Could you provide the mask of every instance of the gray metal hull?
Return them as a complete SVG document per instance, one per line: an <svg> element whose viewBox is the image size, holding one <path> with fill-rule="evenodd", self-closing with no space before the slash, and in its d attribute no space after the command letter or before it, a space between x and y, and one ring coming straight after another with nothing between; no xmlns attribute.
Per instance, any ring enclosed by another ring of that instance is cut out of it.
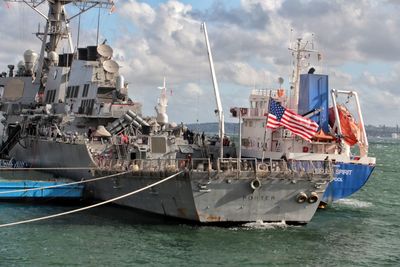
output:
<svg viewBox="0 0 400 267"><path fill-rule="evenodd" d="M51 168L55 168L55 169L50 171L56 175L57 175L75 179L80 179L92 176L91 175L89 169L71 169L80 167L82 168L95 167L95 164L92 159L85 144L74 144L62 142L58 142L53 140L48 140L33 138L24 138L10 151L10 156L18 160L29 162L33 167ZM55 170L57 168L63 168L63 170ZM72 168L69 170L66 168Z"/></svg>
<svg viewBox="0 0 400 267"><path fill-rule="evenodd" d="M328 182L326 179L312 178L296 179L295 183L291 178L280 178L270 174L263 178L258 178L262 186L255 190L250 185L254 178L241 177L237 178L228 176L224 174L214 174L209 181L207 173L187 172L162 184L155 186L150 189L120 200L116 201L117 204L158 214L203 223L245 222L261 220L267 222L276 222L285 221L291 223L306 223L311 220L318 207L319 201L312 203L307 202L299 203L295 199L300 192L317 192L320 200ZM94 199L107 200L125 194L161 180L165 175L158 173L142 173L138 172L96 182L87 186ZM108 175L108 172L101 175Z"/></svg>
<svg viewBox="0 0 400 267"><path fill-rule="evenodd" d="M230 170L220 171L213 170L209 171L186 170L183 174L145 191L117 201L115 203L124 206L162 215L203 223L246 222L260 220L270 222L284 221L295 223L306 223L311 220L318 207L318 201L314 203L304 202L299 204L296 198L301 191L308 195L313 192L316 192L320 200L330 179L329 174L320 174L308 175L296 173L290 173L263 171L243 171L239 172ZM67 170L73 167L94 167L95 165L85 144L73 144L56 142L51 140L44 140L32 139L28 141L22 141L22 145L15 146L11 153L16 159L30 162L36 167L63 167L63 170L51 171L60 176L76 179L97 177L119 173L116 171L97 171L93 173L88 170ZM175 173L163 171L137 171L134 172L86 184L86 188L89 196L100 201L111 199L147 186ZM262 184L259 188L253 189L250 183L256 179Z"/></svg>

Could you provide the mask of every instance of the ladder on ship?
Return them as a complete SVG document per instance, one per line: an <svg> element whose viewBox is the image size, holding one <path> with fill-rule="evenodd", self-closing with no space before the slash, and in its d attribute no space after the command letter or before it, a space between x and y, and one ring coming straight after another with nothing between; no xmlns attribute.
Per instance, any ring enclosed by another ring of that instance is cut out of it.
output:
<svg viewBox="0 0 400 267"><path fill-rule="evenodd" d="M22 128L20 125L16 125L16 126L10 129L10 132L8 137L6 141L1 145L0 150L0 157L2 158L8 155L11 149L16 145L20 138L21 134Z"/></svg>

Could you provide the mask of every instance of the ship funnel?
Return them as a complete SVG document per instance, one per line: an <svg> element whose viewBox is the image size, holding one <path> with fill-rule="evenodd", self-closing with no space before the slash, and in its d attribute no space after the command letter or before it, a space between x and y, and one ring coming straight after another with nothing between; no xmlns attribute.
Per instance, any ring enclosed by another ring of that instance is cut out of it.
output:
<svg viewBox="0 0 400 267"><path fill-rule="evenodd" d="M52 51L48 53L48 58L51 66L52 65L58 65L59 60L59 56L56 52Z"/></svg>
<svg viewBox="0 0 400 267"><path fill-rule="evenodd" d="M32 50L26 50L24 53L25 68L27 72L32 73L33 73L33 71L34 65L37 59L38 55Z"/></svg>

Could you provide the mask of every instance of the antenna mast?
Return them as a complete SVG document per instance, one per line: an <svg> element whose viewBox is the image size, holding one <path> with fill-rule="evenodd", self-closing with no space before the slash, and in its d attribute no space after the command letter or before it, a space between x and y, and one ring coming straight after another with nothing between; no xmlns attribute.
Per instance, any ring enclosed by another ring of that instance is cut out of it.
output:
<svg viewBox="0 0 400 267"><path fill-rule="evenodd" d="M75 52L69 27L69 22L74 18L94 7L98 6L100 8L111 8L114 4L114 2L109 0L38 0L3 0L9 2L25 3L26 4L46 20L45 29L44 33L36 33L37 37L42 41L41 49L38 63L37 74L34 83L40 86L42 74L47 67L45 63L45 51L48 55L52 51L56 52L59 44L62 39L68 39L71 53ZM72 4L79 8L79 12L76 14L68 18L65 9L65 5ZM47 16L39 10L39 6L47 2L49 7Z"/></svg>
<svg viewBox="0 0 400 267"><path fill-rule="evenodd" d="M301 65L302 60L309 59L310 57L310 53L317 53L319 52L313 49L308 49L307 50L307 46L310 44L312 48L314 48L313 40L309 43L308 41L304 43L302 42L302 38L297 38L297 40L294 48L289 48L289 50L293 52L292 53L293 57L295 57L295 68L292 75L291 89L293 90L291 93L290 104L290 108L294 110L296 112L298 112L299 90L299 83L300 73L301 69L305 67ZM308 64L307 68L310 65Z"/></svg>

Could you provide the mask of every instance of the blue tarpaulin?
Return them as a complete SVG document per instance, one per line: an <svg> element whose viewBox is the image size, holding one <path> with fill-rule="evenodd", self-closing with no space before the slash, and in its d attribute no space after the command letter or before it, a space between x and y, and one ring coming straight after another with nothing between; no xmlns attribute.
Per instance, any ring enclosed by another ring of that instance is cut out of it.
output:
<svg viewBox="0 0 400 267"><path fill-rule="evenodd" d="M11 192L12 191L29 189L34 188L38 189L39 188L58 185L63 184L63 182L41 181L34 181L28 180L18 181L0 180L0 199L9 199L32 198L82 198L84 186L82 185L66 185L53 188L49 188L36 190L25 191Z"/></svg>

